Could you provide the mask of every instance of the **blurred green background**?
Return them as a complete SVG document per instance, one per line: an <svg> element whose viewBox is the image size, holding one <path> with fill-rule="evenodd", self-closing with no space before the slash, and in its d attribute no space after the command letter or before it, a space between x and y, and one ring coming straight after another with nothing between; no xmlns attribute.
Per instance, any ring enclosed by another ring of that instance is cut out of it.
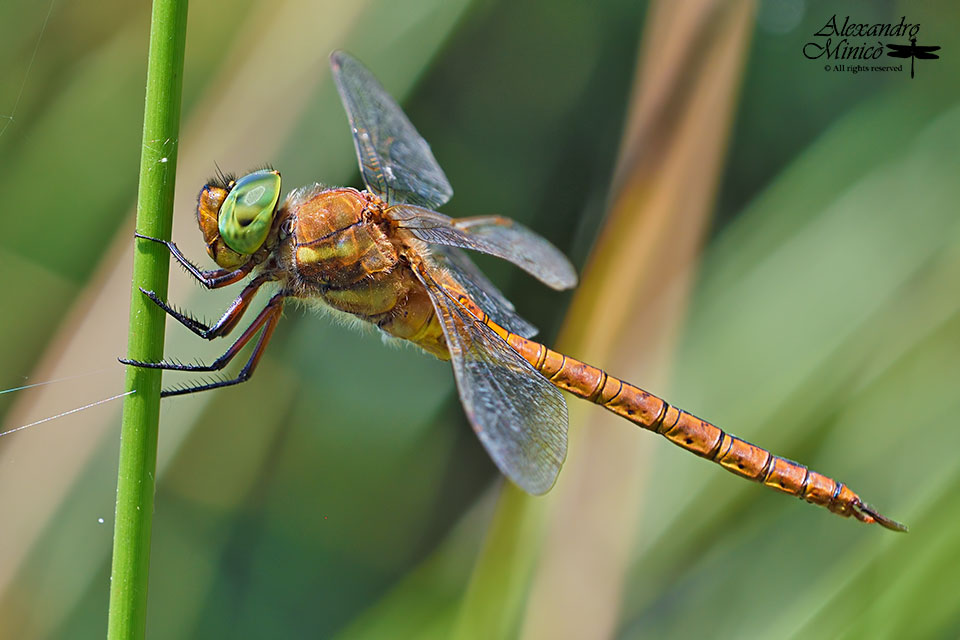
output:
<svg viewBox="0 0 960 640"><path fill-rule="evenodd" d="M509 609L506 637L957 637L960 633L960 468L957 464L960 366L960 84L960 7L948 2L709 2L671 3L455 0L212 3L194 0L190 9L174 239L187 255L205 260L192 209L196 192L216 167L241 172L268 161L283 172L285 184L359 184L349 131L326 66L328 52L343 47L365 62L398 99L433 149L457 192L444 211L454 216L497 212L519 219L558 245L598 283L641 265L651 243L666 254L618 296L557 294L497 260L478 260L550 345L563 327L563 346L584 359L594 354L579 337L596 330L622 346L616 359L594 362L741 436L851 484L867 501L912 527L907 536L857 524L744 482L625 423L593 425L602 409L571 406L575 448L593 433L615 432L637 444L632 472L618 476L635 499L599 521L569 505L602 503L617 491L570 470L551 498L529 502L544 511L518 566L520 586L473 590L499 546L481 548L494 511L512 499L463 418L448 365L291 307L252 383L165 403L162 416L148 627L149 637L495 637L464 623L484 606ZM0 199L3 203L0 388L70 377L69 381L0 396L5 430L122 392L118 357L124 352L149 6L135 3L51 4L14 0L0 5ZM112 402L0 439L0 638L101 638L105 629L120 404ZM834 13L859 22L919 22L918 44L942 45L941 60L917 63L916 74L827 72L800 50ZM701 141L677 122L706 125L717 160L668 183L659 165ZM175 269L170 293L173 302L213 318L238 291L205 294ZM172 357L210 359L223 349L170 324L166 350ZM636 193L702 193L699 218L645 196L649 207L628 207ZM604 238L605 224L642 224L660 210L660 236ZM641 333L663 345L666 357L630 347ZM668 307L677 315L667 329L651 333L647 323ZM563 320L570 301L604 321ZM571 547L605 570L577 573ZM730 100L730 113L708 99L713 86ZM731 47L730 64L717 71L719 42ZM619 242L622 250L607 260L590 252ZM683 244L689 255L673 264L670 249ZM603 472L605 457L585 466Z"/></svg>

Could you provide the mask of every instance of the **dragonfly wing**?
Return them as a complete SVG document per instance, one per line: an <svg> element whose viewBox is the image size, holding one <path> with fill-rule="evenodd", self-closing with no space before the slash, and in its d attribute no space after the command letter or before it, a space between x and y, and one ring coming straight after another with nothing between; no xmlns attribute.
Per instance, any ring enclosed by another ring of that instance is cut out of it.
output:
<svg viewBox="0 0 960 640"><path fill-rule="evenodd" d="M567 407L561 392L544 378L492 330L461 307L451 295L428 275L417 273L430 295L436 312L441 321L451 358L459 395L470 423L494 462L503 474L524 490L535 495L543 494L553 486L566 454L567 426Z"/></svg>
<svg viewBox="0 0 960 640"><path fill-rule="evenodd" d="M887 44L886 46L891 50L887 54L888 57L908 58L912 56L912 52L909 45L905 45Z"/></svg>
<svg viewBox="0 0 960 640"><path fill-rule="evenodd" d="M431 249L430 256L435 264L445 270L484 311L490 316L493 321L514 333L529 339L538 333L537 328L516 313L513 305L482 272L463 251L457 248L440 245L436 245Z"/></svg>
<svg viewBox="0 0 960 640"><path fill-rule="evenodd" d="M428 144L419 134L398 105L369 70L353 57L341 51L335 51L330 58L333 75L352 128L355 146L364 182L369 189L388 203L408 203L435 208L447 202L453 193L450 183L435 159Z"/></svg>
<svg viewBox="0 0 960 640"><path fill-rule="evenodd" d="M567 258L555 247L542 237L520 224L505 217L495 216L456 219L417 206L397 205L387 210L387 216L397 222L400 228L408 229L416 237L429 243L475 250L505 259L515 264L552 288L562 290L574 287L577 282L576 272Z"/></svg>

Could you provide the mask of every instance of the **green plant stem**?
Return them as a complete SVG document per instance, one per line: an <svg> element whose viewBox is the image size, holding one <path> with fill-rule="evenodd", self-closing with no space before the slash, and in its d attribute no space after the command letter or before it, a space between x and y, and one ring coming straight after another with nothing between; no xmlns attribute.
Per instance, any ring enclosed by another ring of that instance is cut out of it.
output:
<svg viewBox="0 0 960 640"><path fill-rule="evenodd" d="M126 390L137 390L125 399L123 411L108 626L108 638L112 640L144 638L145 629L152 515L153 511L161 379L161 371L127 367ZM157 238L170 239L178 144L187 10L187 0L154 0L152 12L136 227L139 233ZM128 346L128 359L155 361L162 358L164 337L164 313L140 293L139 288L155 291L164 299L167 291L169 256L165 248L153 242L137 241L135 246Z"/></svg>

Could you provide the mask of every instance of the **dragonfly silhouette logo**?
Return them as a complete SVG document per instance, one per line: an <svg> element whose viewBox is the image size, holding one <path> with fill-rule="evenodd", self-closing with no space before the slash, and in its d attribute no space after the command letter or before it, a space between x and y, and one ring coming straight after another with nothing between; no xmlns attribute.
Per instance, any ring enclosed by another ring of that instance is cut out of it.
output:
<svg viewBox="0 0 960 640"><path fill-rule="evenodd" d="M942 48L939 46L917 46L915 37L910 39L911 45L886 44L889 50L886 56L898 58L911 58L911 79L915 78L914 67L914 61L917 59L923 59L928 60L939 59L939 55L932 53Z"/></svg>

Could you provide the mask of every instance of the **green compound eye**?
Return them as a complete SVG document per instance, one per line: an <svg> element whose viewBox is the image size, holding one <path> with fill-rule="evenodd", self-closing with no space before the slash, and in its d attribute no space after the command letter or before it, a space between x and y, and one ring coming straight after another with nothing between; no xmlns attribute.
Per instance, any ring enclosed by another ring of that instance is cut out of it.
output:
<svg viewBox="0 0 960 640"><path fill-rule="evenodd" d="M269 232L280 193L281 179L278 172L271 170L261 170L249 174L239 179L224 201L220 209L218 224L220 235L229 248L241 254L253 254L263 245Z"/></svg>

